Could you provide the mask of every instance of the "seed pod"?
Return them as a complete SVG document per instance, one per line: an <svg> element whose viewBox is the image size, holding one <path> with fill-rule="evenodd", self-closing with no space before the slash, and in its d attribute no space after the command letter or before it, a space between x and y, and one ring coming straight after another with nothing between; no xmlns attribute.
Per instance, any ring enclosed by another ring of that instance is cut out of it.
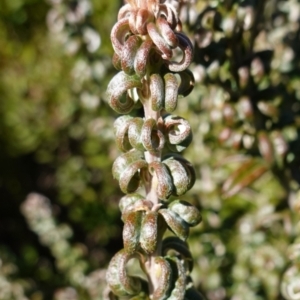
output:
<svg viewBox="0 0 300 300"><path fill-rule="evenodd" d="M142 211L133 211L128 213L123 216L124 221L123 234L124 249L128 254L132 254L139 250L139 241L141 232L141 228L142 220L144 216L144 212Z"/></svg>
<svg viewBox="0 0 300 300"><path fill-rule="evenodd" d="M187 239L189 232L189 227L187 223L177 214L169 209L167 209L163 208L158 211L163 217L166 223L172 232L182 240L184 241Z"/></svg>
<svg viewBox="0 0 300 300"><path fill-rule="evenodd" d="M181 200L174 200L168 207L169 207L169 209L176 213L190 226L195 226L201 222L201 215L199 211L196 207L192 205L188 202Z"/></svg>
<svg viewBox="0 0 300 300"><path fill-rule="evenodd" d="M140 244L143 250L148 254L150 254L154 252L156 248L158 235L158 213L155 211L149 211L144 215L143 220L141 225L140 238Z"/></svg>
<svg viewBox="0 0 300 300"><path fill-rule="evenodd" d="M118 252L112 259L109 264L106 275L106 279L109 286L113 293L120 297L125 296L138 294L141 289L141 282L138 278L129 276L126 270L126 264L133 256L129 254L123 249Z"/></svg>

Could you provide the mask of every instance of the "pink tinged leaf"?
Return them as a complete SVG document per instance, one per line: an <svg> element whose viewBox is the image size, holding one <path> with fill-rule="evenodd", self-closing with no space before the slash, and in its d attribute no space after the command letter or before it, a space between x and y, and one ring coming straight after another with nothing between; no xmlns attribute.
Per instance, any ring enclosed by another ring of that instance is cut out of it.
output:
<svg viewBox="0 0 300 300"><path fill-rule="evenodd" d="M191 42L187 36L186 36L182 33L176 32L177 37L179 41L179 47L182 51L183 53L183 57L181 61L179 62L173 61L167 62L169 70L173 72L180 72L188 68L188 67L192 61L193 55L193 47Z"/></svg>
<svg viewBox="0 0 300 300"><path fill-rule="evenodd" d="M158 213L155 211L147 211L145 215L142 222L141 226L140 237L140 244L142 249L148 254L152 254L155 250L157 245L158 231Z"/></svg>
<svg viewBox="0 0 300 300"><path fill-rule="evenodd" d="M222 189L223 194L224 198L232 197L244 188L248 186L263 175L268 169L268 167L260 161L255 159L248 159L245 163L234 171L227 179L224 183Z"/></svg>
<svg viewBox="0 0 300 300"><path fill-rule="evenodd" d="M154 20L154 16L146 9L139 9L137 14L136 17L136 28L139 34L144 35L148 34L147 33L147 25L148 23L153 21Z"/></svg>
<svg viewBox="0 0 300 300"><path fill-rule="evenodd" d="M175 75L171 73L168 73L164 75L165 87L165 108L166 112L170 113L174 111L175 110L177 106L178 92L178 83L177 79Z"/></svg>
<svg viewBox="0 0 300 300"><path fill-rule="evenodd" d="M144 216L144 212L140 211L133 211L128 213L123 216L124 221L123 234L124 249L128 254L132 254L139 250L140 245L139 242L141 230L142 221Z"/></svg>
<svg viewBox="0 0 300 300"><path fill-rule="evenodd" d="M130 112L133 108L135 104L134 100L127 95L127 91L134 88L140 88L142 85L141 81L138 76L134 75L130 76L122 71L113 77L108 86L106 94L107 94L108 102L112 109L121 114L126 114Z"/></svg>
<svg viewBox="0 0 300 300"><path fill-rule="evenodd" d="M178 45L178 39L172 28L170 26L166 19L162 17L161 17L156 20L156 24L161 35L168 45L168 46L172 48L176 48Z"/></svg>
<svg viewBox="0 0 300 300"><path fill-rule="evenodd" d="M130 33L129 23L127 18L124 18L117 22L113 27L111 33L111 40L114 51L116 52L119 57L121 57L122 53L122 51L126 38Z"/></svg>
<svg viewBox="0 0 300 300"><path fill-rule="evenodd" d="M142 129L141 139L145 149L150 152L155 152L159 151L164 148L165 140L163 133L158 129L157 128L157 124L155 120L151 118L146 120L145 119Z"/></svg>
<svg viewBox="0 0 300 300"><path fill-rule="evenodd" d="M151 22L147 24L147 30L149 35L153 42L156 46L162 56L163 59L170 59L172 56L173 55L172 50L168 45L167 43L161 35L156 25L152 22Z"/></svg>
<svg viewBox="0 0 300 300"><path fill-rule="evenodd" d="M131 31L134 35L138 34L138 32L136 26L136 18L138 11L139 10L133 10L132 8L131 13L128 20L130 29Z"/></svg>
<svg viewBox="0 0 300 300"><path fill-rule="evenodd" d="M189 227L188 225L179 215L172 211L164 208L159 210L160 215L161 214L170 230L179 238L184 241L186 240L189 234Z"/></svg>
<svg viewBox="0 0 300 300"><path fill-rule="evenodd" d="M135 58L134 65L134 69L137 75L141 77L142 77L146 74L148 59L150 51L153 45L153 44L152 40L148 39L146 40L145 40L137 51Z"/></svg>
<svg viewBox="0 0 300 300"><path fill-rule="evenodd" d="M117 17L118 21L119 21L124 18L129 18L130 15L132 10L132 6L129 4L125 4L125 5L121 7L118 13L118 19Z"/></svg>
<svg viewBox="0 0 300 300"><path fill-rule="evenodd" d="M149 171L151 175L156 177L157 191L157 195L160 199L165 200L169 198L172 192L173 188L172 178L168 169L163 163L159 162L153 162L149 164ZM152 180L152 184L154 184L154 180Z"/></svg>
<svg viewBox="0 0 300 300"><path fill-rule="evenodd" d="M130 75L134 73L134 63L137 51L140 46L141 42L140 38L137 36L130 36L126 41L123 48L121 56L121 66L124 72Z"/></svg>
<svg viewBox="0 0 300 300"><path fill-rule="evenodd" d="M153 74L150 76L150 80L149 87L151 96L150 96L152 108L155 111L159 111L163 108L164 100L164 95L165 97L164 90L164 84L163 80L159 74Z"/></svg>
<svg viewBox="0 0 300 300"><path fill-rule="evenodd" d="M176 10L173 5L169 3L165 3L160 5L160 17L165 18L170 26L173 30L177 29L177 26L180 25L180 22L177 11ZM180 31L179 29L178 31Z"/></svg>

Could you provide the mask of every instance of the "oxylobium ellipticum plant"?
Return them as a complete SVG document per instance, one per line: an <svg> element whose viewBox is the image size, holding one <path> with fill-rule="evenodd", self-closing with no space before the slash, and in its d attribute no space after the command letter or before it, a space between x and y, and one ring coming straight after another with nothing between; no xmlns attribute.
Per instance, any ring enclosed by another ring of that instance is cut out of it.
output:
<svg viewBox="0 0 300 300"><path fill-rule="evenodd" d="M114 126L117 146L124 153L117 158L113 165L113 175L119 182L121 190L126 194L120 201L120 207L124 224L123 231L124 248L113 257L108 267L107 276L108 289L103 296L107 299L151 299L155 300L170 299L202 299L201 295L194 289L190 276L193 266L193 261L186 240L189 234L189 228L198 224L201 219L198 209L189 203L178 198L190 190L195 181L195 173L192 165L179 154L192 142L192 134L190 125L184 118L171 114L176 109L178 98L188 95L193 90L194 80L192 73L187 69L193 57L193 47L187 36L183 33L176 6L171 2L155 0L130 0L120 9L117 22L112 29L111 36L114 51L113 64L120 71L109 83L107 91L108 101L113 110L122 115L115 122ZM130 274L128 263L131 259L138 260L142 276L138 277ZM174 234L164 238L167 228ZM143 106L143 117L138 116Z"/></svg>

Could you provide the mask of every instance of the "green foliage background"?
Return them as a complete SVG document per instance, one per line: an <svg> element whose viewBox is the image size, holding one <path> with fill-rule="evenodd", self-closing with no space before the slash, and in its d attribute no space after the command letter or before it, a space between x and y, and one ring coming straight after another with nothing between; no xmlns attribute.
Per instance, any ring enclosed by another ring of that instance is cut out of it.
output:
<svg viewBox="0 0 300 300"><path fill-rule="evenodd" d="M72 1L2 0L0 7L0 300L23 299L101 299L107 263L113 254L122 247L122 227L118 205L121 193L111 174L111 164L119 154L115 146L112 126L116 116L105 103L104 94L107 84L115 72L111 64L112 51L109 35L121 3L117 1L93 0ZM191 67L196 77L196 87L189 97L181 101L177 110L178 114L188 119L193 126L194 142L185 155L195 166L198 179L186 198L201 209L203 220L201 225L193 229L189 241L195 260L194 283L209 300L230 299L234 300L283 299L300 299L299 292L295 290L294 298L288 298L286 286L300 281L299 249L299 215L300 209L299 180L299 112L300 108L299 37L300 6L297 1L262 0L244 1L198 0L182 8L184 27L195 44L195 58ZM101 39L100 48L92 52L86 34L88 28ZM72 15L79 3L85 5L91 4L91 9L82 10L84 15ZM44 194L51 202L40 196L31 192Z"/></svg>

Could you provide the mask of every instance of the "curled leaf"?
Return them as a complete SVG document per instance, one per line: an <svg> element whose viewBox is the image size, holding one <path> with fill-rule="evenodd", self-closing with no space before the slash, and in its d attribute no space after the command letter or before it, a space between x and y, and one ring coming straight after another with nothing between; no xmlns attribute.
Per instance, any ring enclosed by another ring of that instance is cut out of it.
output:
<svg viewBox="0 0 300 300"><path fill-rule="evenodd" d="M173 115L166 115L164 118L164 122L167 139L167 144L169 149L172 151L180 152L184 150L188 147L191 142L193 137L191 128L188 121L187 121L183 118Z"/></svg>
<svg viewBox="0 0 300 300"><path fill-rule="evenodd" d="M176 32L177 37L179 42L179 48L182 50L183 56L182 60L180 62L172 61L167 63L168 65L169 70L173 72L180 72L188 68L188 67L192 61L193 55L193 46L191 42L187 36L181 32Z"/></svg>
<svg viewBox="0 0 300 300"><path fill-rule="evenodd" d="M162 254L166 256L170 254L170 255L175 253L178 258L179 255L180 259L180 260L184 261L187 266L187 269L191 272L193 268L193 260L192 255L189 249L188 243L174 236L170 236L170 237L165 238L162 243Z"/></svg>
<svg viewBox="0 0 300 300"><path fill-rule="evenodd" d="M178 93L178 89L179 85L177 79L175 75L171 73L168 73L164 75L165 87L165 108L166 112L170 113L174 111L176 109L177 105Z"/></svg>
<svg viewBox="0 0 300 300"><path fill-rule="evenodd" d="M156 185L157 194L159 198L164 200L170 197L171 194L173 189L173 185L169 170L168 169L163 163L159 162L153 162L149 164L149 171L151 175L155 176L152 180L152 185Z"/></svg>
<svg viewBox="0 0 300 300"><path fill-rule="evenodd" d="M167 225L174 234L184 241L187 239L189 232L189 227L187 223L176 213L168 209L163 208L159 210L160 215L161 214L165 221Z"/></svg>
<svg viewBox="0 0 300 300"><path fill-rule="evenodd" d="M201 222L201 215L198 209L187 201L179 200L175 200L167 207L179 215L185 222L191 226L195 226Z"/></svg>
<svg viewBox="0 0 300 300"><path fill-rule="evenodd" d="M152 40L150 39L146 39L141 45L137 51L136 54L134 62L134 69L137 75L141 77L143 77L146 73L148 61L149 54L152 48L153 44Z"/></svg>
<svg viewBox="0 0 300 300"><path fill-rule="evenodd" d="M183 71L178 73L177 73L180 77L181 80L178 91L178 94L183 96L184 97L190 94L194 87L195 83L194 75L193 74L190 70L187 69Z"/></svg>
<svg viewBox="0 0 300 300"><path fill-rule="evenodd" d="M121 66L123 71L127 74L133 74L135 70L134 69L134 64L137 51L141 44L141 41L139 37L135 35L133 35L128 38L125 43L120 57L121 59Z"/></svg>
<svg viewBox="0 0 300 300"><path fill-rule="evenodd" d="M133 149L123 154L117 158L113 164L112 171L114 178L115 178L118 180L119 180L121 175L130 164L132 163L140 160L143 159L143 152Z"/></svg>
<svg viewBox="0 0 300 300"><path fill-rule="evenodd" d="M109 264L106 275L106 279L109 286L113 293L120 297L130 295L135 295L139 293L141 289L141 282L138 278L129 276L126 270L126 264L133 256L129 254L124 250L120 250L112 259Z"/></svg>
<svg viewBox="0 0 300 300"><path fill-rule="evenodd" d="M114 128L116 140L116 143L118 147L121 151L125 152L131 149L132 148L129 141L127 132L130 124L130 120L133 118L131 116L125 115L127 116L122 116L116 119L116 120L114 123Z"/></svg>
<svg viewBox="0 0 300 300"><path fill-rule="evenodd" d="M131 120L130 123L128 131L128 138L130 143L132 147L138 150L144 150L141 138L142 128L144 122L142 118L140 118L136 117Z"/></svg>
<svg viewBox="0 0 300 300"><path fill-rule="evenodd" d="M153 22L149 22L147 25L147 29L148 33L151 38L153 42L156 46L163 59L170 59L172 56L172 51L171 49L165 40L160 33L158 28L157 27Z"/></svg>
<svg viewBox="0 0 300 300"><path fill-rule="evenodd" d="M111 33L111 40L113 47L114 50L120 58L122 56L122 52L124 45L125 39L126 41L126 36L131 33L130 32L129 23L127 18L124 18L120 20L113 26Z"/></svg>
<svg viewBox="0 0 300 300"><path fill-rule="evenodd" d="M142 129L141 137L143 145L146 150L150 152L155 152L160 150L163 149L165 143L165 139L163 134L157 127L157 123L154 119L150 118L146 120L145 119Z"/></svg>
<svg viewBox="0 0 300 300"><path fill-rule="evenodd" d="M176 257L172 256L172 257L168 256L165 258L169 261L172 268L173 277L173 281L175 281L174 288L173 286L170 296L166 299L169 300L173 300L184 299L184 296L186 292L186 271L184 266L182 262Z"/></svg>
<svg viewBox="0 0 300 300"><path fill-rule="evenodd" d="M120 150L124 152L125 152L131 149L132 147L138 150L144 150L144 148L141 139L141 133L142 127L144 122L143 122L142 118L137 118L139 117L134 118L128 115L124 116L118 117L114 124L115 133L116 139L116 143Z"/></svg>
<svg viewBox="0 0 300 300"><path fill-rule="evenodd" d="M131 193L136 191L139 186L140 180L140 171L141 169L145 169L149 166L145 160L139 160L137 161L132 163L124 170L120 176L119 180L119 184L121 189L124 193Z"/></svg>
<svg viewBox="0 0 300 300"><path fill-rule="evenodd" d="M123 220L124 220L123 235L124 249L127 253L132 254L136 252L139 248L139 241L141 230L141 225L144 214L144 212L142 211L133 211L124 215Z"/></svg>
<svg viewBox="0 0 300 300"><path fill-rule="evenodd" d="M155 111L160 111L163 107L165 94L164 91L164 84L163 80L159 74L153 74L150 76L150 80L149 87L151 96L150 96L152 108Z"/></svg>
<svg viewBox="0 0 300 300"><path fill-rule="evenodd" d="M163 163L166 164L170 171L173 181L174 188L172 194L176 196L178 196L182 195L188 191L194 184L196 176L195 177L195 172L191 164L186 160L182 157L178 155L172 154L171 156L163 160Z"/></svg>
<svg viewBox="0 0 300 300"><path fill-rule="evenodd" d="M172 48L176 48L178 44L178 39L175 33L171 27L166 19L162 17L160 17L156 20L156 24L161 35L168 45L168 46Z"/></svg>
<svg viewBox="0 0 300 300"><path fill-rule="evenodd" d="M147 211L145 215L142 222L141 226L140 237L140 244L143 250L148 254L150 254L154 252L156 248L157 244L158 234L158 213L155 211Z"/></svg>
<svg viewBox="0 0 300 300"><path fill-rule="evenodd" d="M135 193L131 194L129 194L124 196L120 199L119 206L120 209L122 214L127 212L131 210L132 207L134 207L135 203L139 201L144 199L144 197L142 195Z"/></svg>
<svg viewBox="0 0 300 300"><path fill-rule="evenodd" d="M108 85L107 92L108 103L111 107L115 111L120 114L126 114L130 112L133 108L135 104L134 100L128 95L127 91L134 88L138 88L142 86L141 81L137 75L133 75L131 76L122 71L115 75L112 79Z"/></svg>
<svg viewBox="0 0 300 300"><path fill-rule="evenodd" d="M167 298L169 294L171 285L172 283L172 270L170 264L165 258L161 257L155 257L154 262L155 260L154 275L157 281L157 286L153 294L153 299L158 300L163 300Z"/></svg>

